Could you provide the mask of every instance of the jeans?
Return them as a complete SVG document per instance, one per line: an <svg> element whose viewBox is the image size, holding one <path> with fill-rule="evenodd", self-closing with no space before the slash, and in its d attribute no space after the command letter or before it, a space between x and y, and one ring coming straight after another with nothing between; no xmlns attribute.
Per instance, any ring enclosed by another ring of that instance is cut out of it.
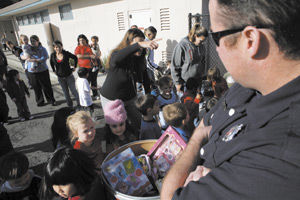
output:
<svg viewBox="0 0 300 200"><path fill-rule="evenodd" d="M79 104L80 106L79 99L78 92L77 92L75 84L75 79L73 75L71 74L70 76L66 77L58 77L58 81L62 88L64 95L66 99L67 103L68 106L71 107L73 106L73 102L71 98L69 93L69 89L70 89L72 93L76 100L78 106Z"/></svg>

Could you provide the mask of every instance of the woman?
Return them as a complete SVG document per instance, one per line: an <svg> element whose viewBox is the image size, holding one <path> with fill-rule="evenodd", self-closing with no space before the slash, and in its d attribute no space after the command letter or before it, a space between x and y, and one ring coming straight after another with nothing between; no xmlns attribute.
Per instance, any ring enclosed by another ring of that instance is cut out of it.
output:
<svg viewBox="0 0 300 200"><path fill-rule="evenodd" d="M199 82L201 84L202 77L205 75L205 50L203 44L202 44L208 34L207 30L199 24L195 24L190 31L187 37L183 38L176 46L173 52L172 58L171 69L171 74L176 87L178 93L181 94L186 81L191 77L196 78Z"/></svg>
<svg viewBox="0 0 300 200"><path fill-rule="evenodd" d="M49 160L44 173L44 178L42 186L41 195L41 200L50 200L57 194L60 196L69 200L93 200L98 199L105 200L106 198L104 188L99 177L96 172L94 162L88 157L86 153L82 151L64 147L63 148L57 149Z"/></svg>
<svg viewBox="0 0 300 200"><path fill-rule="evenodd" d="M108 61L109 68L107 76L105 81L100 91L101 97L101 102L103 109L106 103L113 100L120 99L124 102L128 117L130 122L134 128L139 129L140 125L141 116L136 107L134 103L137 95L136 91L135 82L142 82L144 85L146 93L150 92L150 83L148 75L147 76L145 57L145 48L155 49L158 47L157 40L148 41L144 41L145 37L142 31L138 29L129 29L125 35L123 39L117 47L112 51Z"/></svg>
<svg viewBox="0 0 300 200"><path fill-rule="evenodd" d="M38 106L44 106L45 104L43 92L48 102L52 104L52 106L56 106L57 105L56 101L54 97L51 83L48 68L46 61L49 57L47 51L42 45L39 40L38 36L34 35L33 34L30 38L31 45L31 49L34 54L31 58L27 59L28 63L27 69L28 71L29 78L30 80L35 93L35 97L37 105ZM24 56L21 56L22 59L25 59ZM38 64L34 66L34 62Z"/></svg>
<svg viewBox="0 0 300 200"><path fill-rule="evenodd" d="M59 84L61 85L64 95L67 101L67 105L70 107L73 107L73 102L71 98L69 92L69 88L76 99L77 104L79 107L79 97L76 88L75 83L75 79L72 73L75 69L70 67L70 59L74 59L74 68L75 66L76 68L78 59L75 55L69 52L64 50L61 42L57 40L53 42L53 45L55 52L52 53L50 59L50 64L54 73L57 75Z"/></svg>
<svg viewBox="0 0 300 200"><path fill-rule="evenodd" d="M97 93L97 83L96 79L97 79L98 70L93 70L92 64L91 60L92 60L96 59L96 55L94 54L92 50L88 44L89 41L85 35L82 34L77 37L78 45L75 50L75 55L76 55L78 59L78 63L80 68L85 68L89 69L89 75L87 79L88 79L89 84L91 84L91 88L93 92L93 95L96 99Z"/></svg>

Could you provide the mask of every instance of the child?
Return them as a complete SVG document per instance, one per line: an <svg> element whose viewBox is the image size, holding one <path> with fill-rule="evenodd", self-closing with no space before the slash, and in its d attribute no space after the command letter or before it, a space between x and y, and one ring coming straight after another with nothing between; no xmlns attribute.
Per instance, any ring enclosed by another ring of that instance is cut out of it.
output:
<svg viewBox="0 0 300 200"><path fill-rule="evenodd" d="M151 82L153 85L155 82L155 74L154 72L159 69L159 67L154 61L154 50L149 48L146 50L148 51L147 62L147 72ZM145 29L144 33L146 37L146 40L151 41L155 39L157 32L157 31L153 26L149 26L149 27Z"/></svg>
<svg viewBox="0 0 300 200"><path fill-rule="evenodd" d="M95 165L91 158L89 158L85 152L78 150L64 147L56 150L48 162L44 172L45 176L43 182L41 193L41 200L52 200L56 193L64 199L68 198L68 200L93 200L97 199L106 200L105 191L100 178L95 170Z"/></svg>
<svg viewBox="0 0 300 200"><path fill-rule="evenodd" d="M193 132L195 125L197 125L199 121L198 114L199 116L199 104L202 98L201 99L201 95L199 87L200 85L198 81L194 78L189 78L186 83L186 90L182 97L181 98L181 103L184 104L190 116L189 124L188 126L189 132Z"/></svg>
<svg viewBox="0 0 300 200"><path fill-rule="evenodd" d="M33 170L29 170L29 163L28 159L24 154L16 152L11 152L2 157L1 162L0 160L1 178L5 181L2 185L0 191L0 199L15 200L39 200L39 191L41 180L41 178L34 174Z"/></svg>
<svg viewBox="0 0 300 200"><path fill-rule="evenodd" d="M7 75L8 78L7 91L12 100L13 101L14 101L17 107L17 111L19 116L20 121L24 121L27 119L33 119L33 116L31 116L27 103L26 99L25 94L29 97L30 97L30 94L28 89L24 82L20 78L19 72L16 70L10 70Z"/></svg>
<svg viewBox="0 0 300 200"><path fill-rule="evenodd" d="M92 76L91 79L91 85L96 89L92 88L93 96L96 99L100 99L100 95L99 97L96 87L97 89L97 75L101 67L101 59L100 61L101 53L100 48L98 42L99 40L97 36L92 36L91 39L92 43L91 43L90 47L92 51L95 56L95 58L93 59L91 59L92 69L90 76Z"/></svg>
<svg viewBox="0 0 300 200"><path fill-rule="evenodd" d="M174 103L178 101L177 96L173 91L173 84L172 79L168 76L163 76L158 80L158 84L160 92L160 94L157 98L157 99L159 103L160 111L159 115L161 127L162 129L166 129L167 127L167 125L164 120L162 110L164 106L170 104Z"/></svg>
<svg viewBox="0 0 300 200"><path fill-rule="evenodd" d="M52 143L55 150L56 149L62 146L70 146L69 136L66 124L67 118L69 116L72 114L74 114L75 110L73 108L69 107L64 107L54 112L53 122L51 126L52 139Z"/></svg>
<svg viewBox="0 0 300 200"><path fill-rule="evenodd" d="M137 139L136 133L126 120L127 116L126 111L124 107L124 103L121 100L117 99L118 100L111 101L106 104L103 110L106 124L105 131L107 138L107 142L110 146L109 148L108 146L109 151L117 149L121 146L134 141Z"/></svg>
<svg viewBox="0 0 300 200"><path fill-rule="evenodd" d="M79 76L76 81L77 90L79 95L80 105L82 110L89 111L92 116L94 110L93 106L93 102L90 94L91 90L87 79L89 75L89 70L86 68L79 68L78 72L78 76Z"/></svg>
<svg viewBox="0 0 300 200"><path fill-rule="evenodd" d="M163 108L163 115L165 120L167 124L172 126L181 136L185 141L187 143L190 137L190 133L186 130L185 125L187 125L189 121L189 115L186 109L183 104L182 104L178 102L173 104L168 105Z"/></svg>
<svg viewBox="0 0 300 200"><path fill-rule="evenodd" d="M214 91L214 95L213 96L219 99L228 89L228 86L226 81L220 74L220 72L218 68L216 67L212 67L208 69L207 76L207 80L209 81L213 91Z"/></svg>
<svg viewBox="0 0 300 200"><path fill-rule="evenodd" d="M156 116L159 112L159 105L157 99L153 96L149 94L141 96L136 100L136 106L142 115L141 126L139 139L141 140L148 139L158 139L161 135L161 130L159 126L157 121Z"/></svg>
<svg viewBox="0 0 300 200"><path fill-rule="evenodd" d="M164 75L169 76L171 75L171 60L167 60L166 65L167 65L165 70L163 72Z"/></svg>
<svg viewBox="0 0 300 200"><path fill-rule="evenodd" d="M70 131L71 144L72 143L73 144L73 148L81 150L87 153L91 159L93 159L94 162L100 174L101 165L104 159L104 153L102 147L102 141L101 134L96 134L95 128L95 124L91 117L87 112L83 111L79 111L69 116L66 123Z"/></svg>
<svg viewBox="0 0 300 200"><path fill-rule="evenodd" d="M28 63L27 59L30 59L34 54L31 49L31 47L28 42L29 42L28 37L25 35L20 35L20 42L22 49L23 53L23 57L24 56L26 60L25 59L25 64L24 69L27 69L28 67ZM32 69L34 72L38 64L37 62L33 62L32 65L31 71Z"/></svg>

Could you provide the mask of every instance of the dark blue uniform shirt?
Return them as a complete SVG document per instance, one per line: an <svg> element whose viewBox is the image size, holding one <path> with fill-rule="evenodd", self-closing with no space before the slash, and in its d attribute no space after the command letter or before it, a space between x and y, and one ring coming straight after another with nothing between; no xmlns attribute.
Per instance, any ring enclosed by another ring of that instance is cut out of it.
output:
<svg viewBox="0 0 300 200"><path fill-rule="evenodd" d="M173 200L184 199L198 199L261 200L271 200L300 199L300 76L284 86L269 94L264 96L253 90L247 89L237 84L231 87L229 91L222 97L216 106L205 116L204 120L206 125L212 124L212 129L208 143L200 150L200 157L205 160L203 166L213 169L210 173L196 182L190 182L186 187L178 189L173 196Z"/></svg>

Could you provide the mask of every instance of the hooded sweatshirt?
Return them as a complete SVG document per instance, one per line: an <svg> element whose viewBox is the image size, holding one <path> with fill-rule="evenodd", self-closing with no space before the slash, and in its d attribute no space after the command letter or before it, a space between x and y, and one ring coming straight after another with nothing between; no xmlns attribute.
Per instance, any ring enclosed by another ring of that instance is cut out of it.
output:
<svg viewBox="0 0 300 200"><path fill-rule="evenodd" d="M197 78L201 78L205 73L205 49L203 44L201 42L200 46L193 45L193 43L189 41L188 37L185 37L177 44L173 52L171 63L171 73L173 80L175 84L182 84L188 80L188 78L194 77Z"/></svg>

